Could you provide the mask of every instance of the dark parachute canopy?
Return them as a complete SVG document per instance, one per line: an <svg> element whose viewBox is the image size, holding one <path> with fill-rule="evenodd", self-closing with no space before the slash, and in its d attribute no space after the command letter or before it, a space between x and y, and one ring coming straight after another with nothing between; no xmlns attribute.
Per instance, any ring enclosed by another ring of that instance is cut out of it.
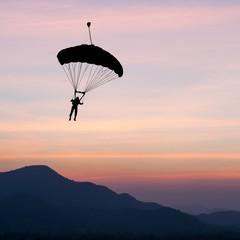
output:
<svg viewBox="0 0 240 240"><path fill-rule="evenodd" d="M57 57L75 91L80 90L85 93L90 91L106 83L123 75L123 70L122 66L118 60L112 55L108 52L97 46L93 45L82 44L82 45L72 47L61 50L57 55Z"/></svg>
<svg viewBox="0 0 240 240"><path fill-rule="evenodd" d="M120 77L123 75L123 69L119 61L112 55L108 52L97 46L93 45L91 45L83 44L78 46L67 48L62 50L58 53L57 57L61 65L66 64L68 64L72 62L79 62L91 64L100 65L104 67L106 67L112 70Z"/></svg>

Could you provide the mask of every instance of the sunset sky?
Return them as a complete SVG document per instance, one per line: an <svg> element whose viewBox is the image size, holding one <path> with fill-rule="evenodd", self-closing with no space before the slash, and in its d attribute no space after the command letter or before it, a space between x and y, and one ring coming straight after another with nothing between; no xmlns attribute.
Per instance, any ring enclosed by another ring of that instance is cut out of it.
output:
<svg viewBox="0 0 240 240"><path fill-rule="evenodd" d="M0 173L29 165L47 165L65 177L78 181L88 181L104 185L119 193L126 192L143 201L154 201L167 206L196 203L211 207L240 209L240 38L240 1L233 0L115 0L40 0L0 0L0 43L0 109L1 113L0 124L1 128L0 141ZM68 121L73 90L56 56L61 49L90 42L86 25L88 21L92 22L91 30L93 43L112 53L123 65L124 73L122 77L92 91L86 95L84 105L79 107L78 121Z"/></svg>

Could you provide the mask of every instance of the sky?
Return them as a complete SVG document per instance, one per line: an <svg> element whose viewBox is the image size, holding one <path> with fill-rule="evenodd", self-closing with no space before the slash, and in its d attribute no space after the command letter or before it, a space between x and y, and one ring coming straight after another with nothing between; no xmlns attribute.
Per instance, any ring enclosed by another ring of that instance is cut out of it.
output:
<svg viewBox="0 0 240 240"><path fill-rule="evenodd" d="M140 200L157 202L166 206L182 205L196 203L212 208L240 209L240 87L240 2L236 0L194 0L190 1L139 0L117 0L113 1L101 0L43 0L39 1L25 0L0 0L0 40L0 109L1 113L0 124L1 128L0 141L0 173L30 165L47 165L65 177L77 181L87 181L106 186L118 193L126 192ZM92 22L91 29L93 43L112 53L122 64L124 71L123 77L110 82L86 94L84 104L80 106L77 121L68 121L73 90L56 56L59 51L65 48L82 44L90 44L86 22Z"/></svg>

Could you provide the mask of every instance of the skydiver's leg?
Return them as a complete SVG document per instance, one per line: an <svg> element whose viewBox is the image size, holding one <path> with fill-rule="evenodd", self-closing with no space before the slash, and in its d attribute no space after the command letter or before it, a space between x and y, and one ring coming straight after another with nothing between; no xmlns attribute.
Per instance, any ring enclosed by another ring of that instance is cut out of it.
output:
<svg viewBox="0 0 240 240"><path fill-rule="evenodd" d="M78 111L78 107L76 107L75 110L74 121L76 121L76 119Z"/></svg>
<svg viewBox="0 0 240 240"><path fill-rule="evenodd" d="M73 113L74 107L72 105L71 111L69 117L69 122L71 119L71 117Z"/></svg>

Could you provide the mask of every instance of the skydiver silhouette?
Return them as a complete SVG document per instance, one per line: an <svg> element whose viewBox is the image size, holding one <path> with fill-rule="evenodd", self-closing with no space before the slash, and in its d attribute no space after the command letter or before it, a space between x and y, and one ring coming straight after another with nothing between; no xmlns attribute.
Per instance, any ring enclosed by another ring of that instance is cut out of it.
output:
<svg viewBox="0 0 240 240"><path fill-rule="evenodd" d="M71 99L72 104L71 111L69 117L69 121L71 121L71 118L74 111L74 121L76 121L76 119L78 111L78 105L83 105L83 101L82 103L81 100L85 94L86 93L82 92L76 91L76 93L82 93L83 95L80 100L79 97L74 98L76 99Z"/></svg>

